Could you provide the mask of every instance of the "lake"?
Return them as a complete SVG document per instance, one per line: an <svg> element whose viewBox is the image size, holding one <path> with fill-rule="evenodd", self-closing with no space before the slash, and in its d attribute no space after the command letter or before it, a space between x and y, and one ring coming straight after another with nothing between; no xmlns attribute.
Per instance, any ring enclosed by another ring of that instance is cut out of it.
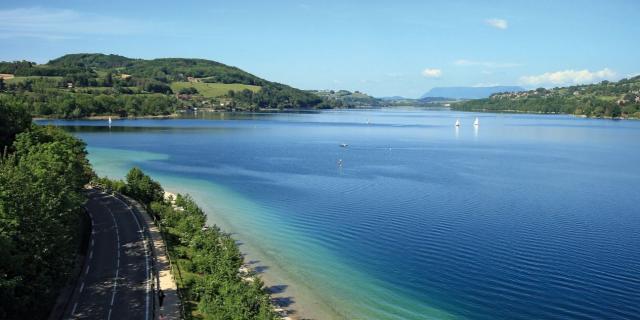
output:
<svg viewBox="0 0 640 320"><path fill-rule="evenodd" d="M208 213L209 221L231 232L270 285L281 285L279 295L306 317L343 319L628 319L640 316L640 121L597 120L551 115L476 114L406 108L308 113L232 114L195 115L193 119L151 120L116 120L110 129L105 121L40 121L64 126L87 143L90 159L99 174L121 179L131 166L139 166L171 191L189 192ZM477 115L481 124L476 128L471 124ZM463 123L458 129L454 125L457 118Z"/></svg>

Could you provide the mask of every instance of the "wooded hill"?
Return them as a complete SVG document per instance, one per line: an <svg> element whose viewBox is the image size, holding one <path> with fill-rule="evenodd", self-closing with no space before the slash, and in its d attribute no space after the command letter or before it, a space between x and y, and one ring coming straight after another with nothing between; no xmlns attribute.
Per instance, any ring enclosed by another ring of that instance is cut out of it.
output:
<svg viewBox="0 0 640 320"><path fill-rule="evenodd" d="M597 84L581 85L549 89L541 88L520 92L514 92L496 93L485 99L471 100L453 104L452 109L467 111L497 111L543 113L560 113L571 114L602 118L640 118L640 75L627 79L623 79L616 82L603 81Z"/></svg>
<svg viewBox="0 0 640 320"><path fill-rule="evenodd" d="M93 54L69 54L40 65L27 61L0 62L0 93L7 103L18 104L28 109L32 115L71 118L101 115L138 116L151 115L167 115L183 110L199 108L234 110L285 109L308 109L348 107L345 103L329 99L282 84L265 80L237 68L213 61L201 59L167 58L149 60L129 58L117 55Z"/></svg>

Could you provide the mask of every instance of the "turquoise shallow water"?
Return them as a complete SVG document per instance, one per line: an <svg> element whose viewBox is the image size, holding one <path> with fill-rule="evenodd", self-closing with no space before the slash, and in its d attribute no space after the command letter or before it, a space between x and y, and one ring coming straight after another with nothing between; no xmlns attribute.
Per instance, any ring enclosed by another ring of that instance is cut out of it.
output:
<svg viewBox="0 0 640 320"><path fill-rule="evenodd" d="M291 294L294 304L306 304L309 312L320 317L394 319L457 318L489 319L574 318L634 318L639 314L640 218L636 205L640 195L640 173L636 168L640 158L640 122L595 120L558 116L480 114L480 128L470 126L475 114L433 110L380 110L287 114L214 115L205 119L115 121L111 130L101 121L55 121L88 142L91 161L99 173L120 178L132 164L142 167L172 191L189 192L207 209L211 221L232 232L275 284L289 284L283 295ZM456 130L452 124L460 117L463 126Z"/></svg>

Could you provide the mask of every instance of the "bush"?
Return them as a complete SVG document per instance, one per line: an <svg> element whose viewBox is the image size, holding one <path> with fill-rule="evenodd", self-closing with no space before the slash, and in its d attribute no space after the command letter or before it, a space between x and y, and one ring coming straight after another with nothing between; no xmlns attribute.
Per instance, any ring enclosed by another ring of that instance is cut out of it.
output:
<svg viewBox="0 0 640 320"><path fill-rule="evenodd" d="M164 198L164 191L160 184L146 175L139 168L135 167L130 170L126 176L126 193L137 200L148 206L153 202L162 202Z"/></svg>

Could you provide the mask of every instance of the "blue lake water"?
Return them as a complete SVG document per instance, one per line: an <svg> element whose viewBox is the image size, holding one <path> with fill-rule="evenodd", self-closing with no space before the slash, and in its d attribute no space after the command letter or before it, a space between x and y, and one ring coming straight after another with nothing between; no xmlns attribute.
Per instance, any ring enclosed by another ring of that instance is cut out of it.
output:
<svg viewBox="0 0 640 320"><path fill-rule="evenodd" d="M62 125L87 142L91 159L98 173L120 178L134 164L162 182L169 190L191 193L209 213L211 221L231 232L266 271L265 276L289 286L293 303L303 306L301 314L324 318L373 319L635 319L640 318L640 121L614 121L555 116L462 113L413 109L384 109L378 110L267 114L216 114L200 119L154 120L117 120L109 130L105 121L51 121ZM481 120L478 129L471 125L476 115ZM457 130L453 124L458 117L463 125Z"/></svg>

